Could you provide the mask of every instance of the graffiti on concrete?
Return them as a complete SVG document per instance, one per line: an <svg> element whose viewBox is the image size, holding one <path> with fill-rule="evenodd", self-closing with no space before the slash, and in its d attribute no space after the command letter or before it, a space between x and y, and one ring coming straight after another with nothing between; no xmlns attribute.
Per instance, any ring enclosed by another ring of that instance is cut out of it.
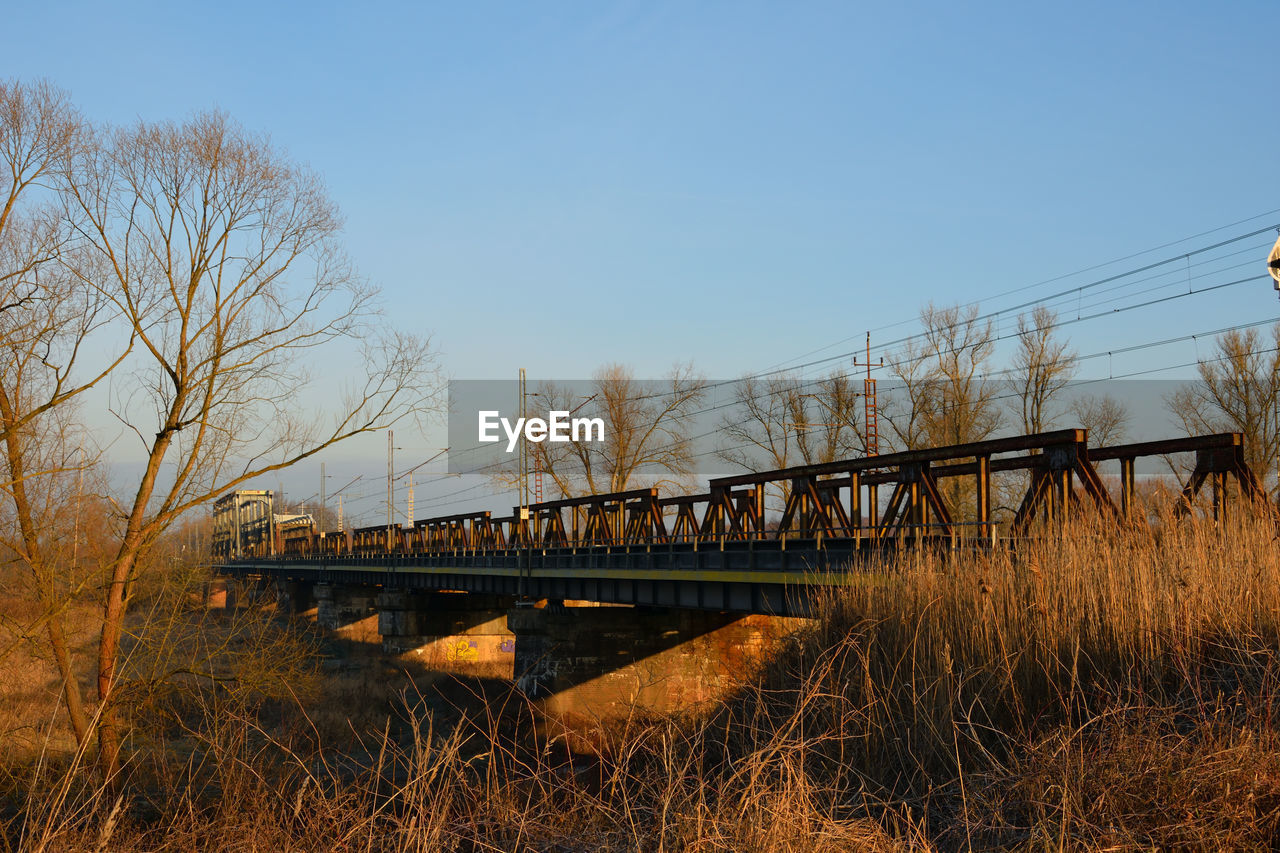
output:
<svg viewBox="0 0 1280 853"><path fill-rule="evenodd" d="M517 688L527 696L534 697L552 691L543 689L544 684L553 683L559 674L560 666L560 660L544 656L535 661L529 669L517 678Z"/></svg>
<svg viewBox="0 0 1280 853"><path fill-rule="evenodd" d="M450 663L475 662L480 658L476 642L463 639L458 639L448 646L446 652L446 658Z"/></svg>

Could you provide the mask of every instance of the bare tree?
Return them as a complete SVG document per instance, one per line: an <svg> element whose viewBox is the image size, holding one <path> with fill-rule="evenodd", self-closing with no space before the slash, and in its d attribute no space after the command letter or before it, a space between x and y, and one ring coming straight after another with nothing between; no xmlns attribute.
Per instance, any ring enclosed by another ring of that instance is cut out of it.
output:
<svg viewBox="0 0 1280 853"><path fill-rule="evenodd" d="M140 124L106 134L77 156L68 195L68 217L79 221L101 267L83 282L110 301L141 350L127 365L131 382L118 381L113 413L136 438L145 465L134 494L122 503L121 539L109 571L97 661L97 689L103 703L97 732L102 760L109 775L119 766L121 739L119 712L112 703L130 586L161 533L188 510L249 479L297 462L338 441L382 428L434 405L439 390L428 341L381 328L373 291L355 273L338 246L340 219L317 177L278 153L265 138L250 134L222 113L201 113L182 123ZM366 378L342 390L313 380L307 361L343 342L355 342ZM309 392L334 410L327 418L307 407Z"/></svg>
<svg viewBox="0 0 1280 853"><path fill-rule="evenodd" d="M977 304L966 309L956 306L938 308L931 303L921 310L922 334L908 342L891 360L889 371L898 381L898 386L885 395L884 414L899 448L908 450L981 441L998 429L1001 419L996 384L988 380L986 374L995 344L992 322L980 318ZM973 486L954 477L940 487L952 507L966 517L964 494Z"/></svg>
<svg viewBox="0 0 1280 853"><path fill-rule="evenodd" d="M95 349L92 368L82 377L80 354L90 332L100 326L102 303L88 288L78 287L70 268L88 260L78 249L74 222L63 217L57 203L66 189L69 163L86 142L86 127L64 93L44 81L30 84L0 80L0 337L9 351L25 354L22 365L27 394L24 408L0 429L17 429L89 389L113 370L129 347Z"/></svg>
<svg viewBox="0 0 1280 853"><path fill-rule="evenodd" d="M854 382L844 373L834 372L814 383L809 391L799 395L789 424L795 433L801 464L812 464L830 462L857 454L865 455L867 451L865 433L858 421L861 397Z"/></svg>
<svg viewBox="0 0 1280 853"><path fill-rule="evenodd" d="M576 411L575 417L602 419L604 426L604 441L543 442L531 445L531 457L551 479L560 495L569 496L624 491L643 481L645 485L679 487L693 470L692 447L687 418L704 396L705 382L689 364L675 367L659 388L635 380L629 368L614 363L598 370L592 382L592 393L584 400L573 397L567 388L547 384L539 387L538 398L545 410ZM520 473L505 469L500 476L509 481Z"/></svg>
<svg viewBox="0 0 1280 853"><path fill-rule="evenodd" d="M26 569L58 672L71 726L78 743L84 745L90 732L63 620L65 608L82 580L69 568L66 516L83 496L68 493L69 478L78 480L88 461L82 450L86 443L73 421L76 399L107 376L130 353L129 333L100 334L115 314L107 301L82 281L92 258L85 253L75 227L80 223L63 216L58 202L68 192L69 165L85 143L86 129L64 93L47 84L0 81L0 459L0 491L7 499L0 539L9 555Z"/></svg>
<svg viewBox="0 0 1280 853"><path fill-rule="evenodd" d="M1078 421L1079 425L1088 430L1089 445L1093 447L1104 447L1124 442L1130 414L1124 403L1110 395L1086 395L1075 398L1068 408Z"/></svg>
<svg viewBox="0 0 1280 853"><path fill-rule="evenodd" d="M1190 434L1231 431L1243 433L1245 457L1251 468L1265 481L1275 482L1273 467L1280 448L1280 354L1280 323L1271 328L1270 340L1265 340L1257 329L1227 332L1218 338L1215 357L1199 361L1199 381L1180 388L1166 399L1166 404Z"/></svg>
<svg viewBox="0 0 1280 853"><path fill-rule="evenodd" d="M930 446L934 439L929 433L929 422L923 413L935 403L937 394L934 377L925 347L919 338L912 337L894 354L887 367L896 384L880 391L880 413L890 429L891 445L897 450L914 450Z"/></svg>
<svg viewBox="0 0 1280 853"><path fill-rule="evenodd" d="M985 376L995 346L992 322L980 320L977 305L966 309L956 306L938 308L931 303L921 311L922 335L904 346L892 361L890 371L900 383L900 388L887 396L886 416L900 447L906 449L973 442L987 438L998 428L1001 419L995 386Z"/></svg>
<svg viewBox="0 0 1280 853"><path fill-rule="evenodd" d="M725 461L749 471L784 468L796 463L799 452L793 423L797 421L796 409L803 408L799 379L789 376L774 376L764 379L748 377L737 382L735 393L735 406L721 420L722 440L715 454Z"/></svg>
<svg viewBox="0 0 1280 853"><path fill-rule="evenodd" d="M1065 387L1074 375L1078 360L1066 341L1057 338L1053 332L1058 316L1046 306L1036 306L1030 314L1021 314L1017 320L1017 348L1013 356L1012 373L1021 409L1021 426L1026 434L1040 433L1047 429L1051 421L1049 408L1054 399Z"/></svg>
<svg viewBox="0 0 1280 853"><path fill-rule="evenodd" d="M5 429L0 447L0 468L4 475L0 490L8 504L0 522L0 546L7 558L23 568L30 582L30 592L39 609L38 622L25 626L24 633L28 636L42 624L60 681L68 719L77 744L83 746L91 735L89 721L75 669L65 623L67 607L96 578L85 572L77 554L78 525L73 521L84 495L77 487L85 473L74 466L90 466L88 458L76 459L78 429L71 417L75 407L66 404L16 428ZM14 423L26 400L21 388L0 387L0 426Z"/></svg>
<svg viewBox="0 0 1280 853"><path fill-rule="evenodd" d="M778 375L764 379L746 378L736 384L735 404L722 419L720 428L721 444L716 455L725 461L749 471L759 471L832 461L868 452L864 431L859 422L861 396L847 374L836 372L808 384L796 376ZM777 483L780 498L785 501L789 491L789 482Z"/></svg>

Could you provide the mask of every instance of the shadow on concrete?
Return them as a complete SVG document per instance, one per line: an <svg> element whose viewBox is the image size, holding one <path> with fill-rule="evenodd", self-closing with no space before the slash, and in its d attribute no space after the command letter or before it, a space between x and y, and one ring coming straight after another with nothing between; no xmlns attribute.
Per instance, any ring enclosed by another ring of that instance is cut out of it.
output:
<svg viewBox="0 0 1280 853"><path fill-rule="evenodd" d="M434 736L457 734L476 743L479 756L496 742L512 749L536 748L549 740L565 744L566 751L596 752L610 723L638 715L687 709L722 698L741 684L799 620L699 610L541 602L539 606L506 608L511 599L463 593L425 593L364 587L322 591L315 609L293 617L316 627L321 657L319 700L315 706L316 728L350 740L354 732L388 732L397 744L407 745L429 727ZM306 601L285 596L283 605ZM325 610L325 599L342 605Z"/></svg>

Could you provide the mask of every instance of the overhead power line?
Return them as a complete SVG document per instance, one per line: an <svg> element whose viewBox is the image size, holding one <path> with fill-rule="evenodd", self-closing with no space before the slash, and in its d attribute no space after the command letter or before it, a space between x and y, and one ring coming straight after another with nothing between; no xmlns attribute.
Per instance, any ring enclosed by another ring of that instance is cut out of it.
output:
<svg viewBox="0 0 1280 853"><path fill-rule="evenodd" d="M1102 269L1232 228L1280 213L1280 207L1243 219L1103 262L994 294L981 297L959 305L963 309L1052 284ZM763 372L767 373L777 368L783 368L790 362L805 358L862 337L860 333L839 340L766 368ZM912 317L871 328L867 331L873 332L883 331L916 322L918 318ZM1253 233L1258 234L1271 230L1276 226L1270 226ZM1183 255L1176 255L1173 260L1181 259Z"/></svg>
<svg viewBox="0 0 1280 853"><path fill-rule="evenodd" d="M1061 320L1053 325L1051 329L1080 324L1105 317L1110 317L1151 306L1267 279L1267 275L1263 274L1234 280L1151 299L1135 304ZM743 400L735 399L713 404L685 413L682 418L688 419L739 405ZM775 373L723 382L714 384L720 386L734 384L779 374ZM499 461L476 469L473 473L479 473L500 468L506 461ZM994 342L1019 337L1019 332L993 335ZM885 366L890 368L902 366L905 362L890 360L885 362ZM1187 336L1188 340L1214 333L1208 332ZM664 395L644 395L636 399L654 399ZM823 359L809 364L809 366L827 363L832 359ZM801 385L806 386L817 384L822 379L815 379ZM1010 371L997 371L985 375L992 376L1001 375ZM657 451L671 448L673 444L658 446ZM480 445L464 450L469 451L481 449L486 445ZM1136 351L1144 347L1130 347L1126 351ZM1114 347L1110 352L1114 354L1118 350Z"/></svg>
<svg viewBox="0 0 1280 853"><path fill-rule="evenodd" d="M978 321L997 320L1002 317L1037 305L1062 306L1066 301L1087 294L1111 294L1168 276L1180 276L1175 280L1104 299L1077 303L1077 316L1060 320L1052 328L1079 324L1256 281L1267 276L1252 276L1183 291L1101 311L1092 309L1120 301L1168 289L1249 265L1249 261L1229 266L1203 270L1215 263L1253 251L1256 247L1248 246L1231 253L1191 263L1192 259L1275 230L1277 225L1269 225L1153 262L980 315ZM1061 281L1206 236L1280 212L1276 209L1265 213L1072 272L1004 291L983 299L997 299ZM788 366L773 368L734 379L708 383L704 390L710 391L742 382L805 371L856 355L852 350ZM1156 342L1110 349L1108 355L1131 352L1176 341L1183 341L1261 323L1252 323L1213 332L1207 332ZM920 340L922 331L881 343L880 349L902 347ZM735 400L691 410L683 416L689 419L740 403ZM450 452L452 461L490 447L478 444ZM498 469L507 463L500 461L475 469L477 474ZM637 400L658 399L669 396L670 391L640 395ZM1141 278L1142 274L1168 267L1182 261L1187 265ZM805 354L813 354L855 339L850 337ZM484 484L457 491L445 496L467 493L482 488ZM1017 337L1017 333L996 334L996 341ZM903 321L876 327L880 330L903 325ZM890 360L884 365L891 368L902 362ZM960 306L969 307L980 304L981 299ZM1010 371L996 371L988 376L1004 375ZM1100 357L1101 353L1079 357L1085 359ZM803 383L807 385L817 384L819 379ZM434 481L442 478L424 480L423 485ZM1201 270L1192 276L1191 269Z"/></svg>

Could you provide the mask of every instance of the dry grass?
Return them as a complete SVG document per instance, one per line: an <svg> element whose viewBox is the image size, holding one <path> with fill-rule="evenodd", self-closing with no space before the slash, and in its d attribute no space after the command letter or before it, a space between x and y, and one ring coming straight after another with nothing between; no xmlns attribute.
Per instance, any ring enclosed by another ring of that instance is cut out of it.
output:
<svg viewBox="0 0 1280 853"><path fill-rule="evenodd" d="M90 773L67 785L65 767L29 773L7 839L22 849L553 851L1061 850L1272 850L1280 828L1280 741L1272 701L1280 682L1280 547L1272 524L1244 518L1226 527L1160 517L1152 527L1118 533L1105 525L1081 521L1065 538L1050 537L1006 551L892 555L881 568L889 582L848 588L823 601L822 614L737 694L701 716L621 719L609 731L601 755L585 762L533 737L536 709L496 686L455 687L455 714L412 693L397 702L400 728L373 712L357 722L325 718L325 688L294 703L251 691L234 695L195 690L184 695L183 750L155 751L121 806L94 788ZM389 693L390 673L344 676L348 698ZM354 741L335 749L333 731L344 721Z"/></svg>
<svg viewBox="0 0 1280 853"><path fill-rule="evenodd" d="M11 590L17 585L0 583L0 760L0 769L29 762L50 750L60 754L74 752L75 744L61 700L61 683L47 645L41 621L45 613L27 597ZM68 639L74 654L85 660L95 651L96 634L92 608L74 601L60 617L68 629ZM82 688L89 691L90 675L86 670L81 677Z"/></svg>
<svg viewBox="0 0 1280 853"><path fill-rule="evenodd" d="M1280 742L1267 709L1246 706L1235 697L1199 707L1141 705L1123 708L1053 732L1019 753L982 791L980 814L989 824L986 835L1012 845L1043 849L1073 844L1094 849L1271 850L1280 831Z"/></svg>
<svg viewBox="0 0 1280 853"><path fill-rule="evenodd" d="M1280 547L1272 523L1245 519L1224 528L1163 518L1153 527L1117 533L1107 525L1083 521L1065 537L1026 543L1015 552L919 554L899 560L890 585L855 587L832 597L811 632L793 638L794 647L744 695L723 707L710 724L721 733L716 763L731 763L779 739L806 752L806 782L845 814L874 818L887 828L922 827L934 844L952 849L1011 847L1047 840L1039 849L1120 845L1114 849L1269 849L1280 803L1280 759L1270 700L1280 682Z"/></svg>

